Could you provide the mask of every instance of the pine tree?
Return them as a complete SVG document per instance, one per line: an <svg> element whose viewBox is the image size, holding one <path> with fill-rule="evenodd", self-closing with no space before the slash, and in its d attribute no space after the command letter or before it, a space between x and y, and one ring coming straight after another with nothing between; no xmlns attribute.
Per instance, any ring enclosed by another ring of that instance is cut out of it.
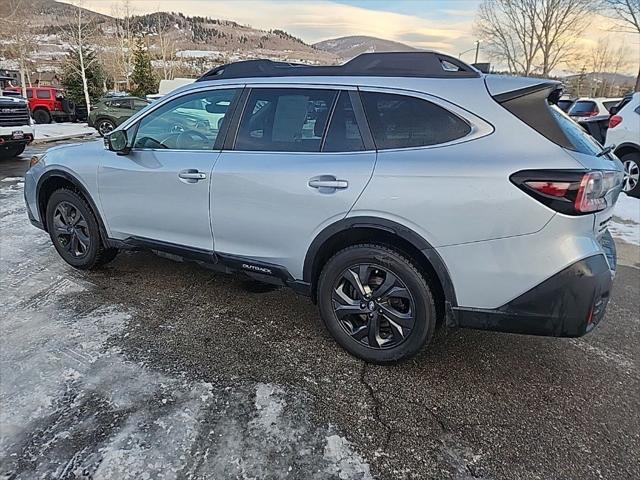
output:
<svg viewBox="0 0 640 480"><path fill-rule="evenodd" d="M140 39L138 40L134 49L133 55L134 67L133 72L131 77L131 81L135 86L132 93L143 98L146 94L157 93L159 82L152 67L150 54Z"/></svg>
<svg viewBox="0 0 640 480"><path fill-rule="evenodd" d="M65 59L63 66L63 84L67 97L78 105L85 104L85 99L80 61L80 55L78 50L72 47ZM84 47L83 49L85 72L89 96L92 103L97 101L103 95L103 91L105 80L105 74L102 66L97 60L95 51Z"/></svg>

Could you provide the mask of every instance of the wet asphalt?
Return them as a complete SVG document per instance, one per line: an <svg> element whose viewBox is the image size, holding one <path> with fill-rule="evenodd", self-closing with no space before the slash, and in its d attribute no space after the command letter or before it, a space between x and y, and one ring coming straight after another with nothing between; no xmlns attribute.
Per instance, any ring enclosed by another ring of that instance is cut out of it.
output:
<svg viewBox="0 0 640 480"><path fill-rule="evenodd" d="M323 330L313 303L287 289L272 289L239 277L215 273L198 265L143 252L122 253L107 267L93 272L77 272L58 259L45 234L31 229L23 210L19 179L1 183L14 189L2 197L4 215L13 218L12 230L1 230L2 236L29 232L18 245L3 237L2 262L3 305L0 393L5 413L0 432L0 478L199 478L560 479L640 479L640 248L625 246L631 260L619 267L606 317L592 334L578 339L555 339L442 328L428 349L411 361L393 367L369 366L342 351ZM29 148L20 160L0 162L0 180L24 176L30 154L44 147ZM63 350L85 359L78 368L55 356ZM33 406L28 399L45 393L51 400ZM28 364L28 373L12 375L7 369L19 369ZM39 381L27 375L38 369ZM9 414L23 419L12 424ZM113 392L131 397L125 402Z"/></svg>

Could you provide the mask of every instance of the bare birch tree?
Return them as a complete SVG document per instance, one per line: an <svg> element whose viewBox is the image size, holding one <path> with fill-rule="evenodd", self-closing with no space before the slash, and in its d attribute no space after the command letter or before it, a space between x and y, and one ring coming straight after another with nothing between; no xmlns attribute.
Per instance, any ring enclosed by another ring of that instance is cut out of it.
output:
<svg viewBox="0 0 640 480"><path fill-rule="evenodd" d="M601 0L602 12L617 22L619 31L627 33L631 33L640 35L640 0ZM640 65L635 84L635 91L640 91Z"/></svg>
<svg viewBox="0 0 640 480"><path fill-rule="evenodd" d="M134 13L130 0L121 0L119 4L114 4L112 8L112 15L115 19L116 56L115 57L116 63L124 80L127 90L131 89L130 76L133 70L133 48L135 44L135 34L132 21Z"/></svg>
<svg viewBox="0 0 640 480"><path fill-rule="evenodd" d="M71 23L63 28L61 32L61 37L65 39L69 44L74 54L78 54L78 62L77 66L73 63L69 63L68 67L75 69L77 75L81 78L85 102L87 111L91 111L91 101L87 78L87 71L99 58L94 55L88 58L87 53L93 40L95 40L98 29L94 20L82 7L82 0L76 0L71 3L74 7L73 19Z"/></svg>
<svg viewBox="0 0 640 480"><path fill-rule="evenodd" d="M176 48L175 41L171 34L173 25L172 22L172 15L164 12L156 12L155 17L154 28L157 40L156 46L159 51L159 58L162 62L163 79L173 79L174 75L174 63L176 56Z"/></svg>
<svg viewBox="0 0 640 480"><path fill-rule="evenodd" d="M560 63L575 52L574 47L579 33L583 31L590 24L595 8L594 0L540 0L535 2L536 20L534 26L540 49L540 67L542 76L548 76L553 69Z"/></svg>
<svg viewBox="0 0 640 480"><path fill-rule="evenodd" d="M31 86L29 70L32 62L30 56L35 50L36 44L36 40L35 36L29 27L29 16L30 10L26 2L22 0L8 0L8 8L2 9L7 13L0 21L2 25L0 36L5 38L4 46L0 48L8 58L15 59L18 63L22 93L25 99L27 95L26 90L27 84Z"/></svg>
<svg viewBox="0 0 640 480"><path fill-rule="evenodd" d="M484 0L479 8L476 29L478 36L482 39L485 46L491 56L505 61L510 72L528 75L532 72L534 61L539 50L539 45L534 24L536 19L535 8L536 0Z"/></svg>
<svg viewBox="0 0 640 480"><path fill-rule="evenodd" d="M594 0L484 0L479 7L476 25L476 30L493 57L505 62L511 72L527 75L536 72L546 76L570 55L580 32L588 25L595 7Z"/></svg>

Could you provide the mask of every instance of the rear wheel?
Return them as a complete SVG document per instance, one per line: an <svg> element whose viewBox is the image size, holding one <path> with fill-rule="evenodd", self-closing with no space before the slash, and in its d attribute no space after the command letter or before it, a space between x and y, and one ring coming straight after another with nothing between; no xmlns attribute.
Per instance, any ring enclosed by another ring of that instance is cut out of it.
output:
<svg viewBox="0 0 640 480"><path fill-rule="evenodd" d="M51 116L49 112L46 110L41 108L36 110L33 113L33 117L34 121L38 124L47 124L51 123Z"/></svg>
<svg viewBox="0 0 640 480"><path fill-rule="evenodd" d="M112 121L108 119L101 119L96 122L98 133L102 136L104 136L108 134L112 131L113 131L115 127L115 123Z"/></svg>
<svg viewBox="0 0 640 480"><path fill-rule="evenodd" d="M636 198L640 198L640 153L628 153L620 158L624 166L625 177L623 187L623 191L629 195Z"/></svg>
<svg viewBox="0 0 640 480"><path fill-rule="evenodd" d="M436 322L435 304L428 285L414 264L407 258L395 251L380 245L366 244L349 247L337 253L325 265L318 281L318 301L323 322L336 341L350 353L366 361L376 363L391 363L409 358L419 352L432 338Z"/></svg>
<svg viewBox="0 0 640 480"><path fill-rule="evenodd" d="M75 192L67 189L59 189L53 193L49 199L46 212L47 228L54 246L61 257L70 265L79 269L91 269L106 263L114 259L117 253L117 249L105 248L101 239L97 219L85 199Z"/></svg>

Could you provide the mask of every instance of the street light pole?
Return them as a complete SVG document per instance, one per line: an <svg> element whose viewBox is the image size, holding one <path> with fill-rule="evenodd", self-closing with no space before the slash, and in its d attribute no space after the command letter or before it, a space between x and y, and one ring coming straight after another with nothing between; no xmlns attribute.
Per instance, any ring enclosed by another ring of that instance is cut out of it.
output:
<svg viewBox="0 0 640 480"><path fill-rule="evenodd" d="M480 41L478 40L476 40L476 44L475 59L474 64L477 64L478 62L479 49Z"/></svg>

